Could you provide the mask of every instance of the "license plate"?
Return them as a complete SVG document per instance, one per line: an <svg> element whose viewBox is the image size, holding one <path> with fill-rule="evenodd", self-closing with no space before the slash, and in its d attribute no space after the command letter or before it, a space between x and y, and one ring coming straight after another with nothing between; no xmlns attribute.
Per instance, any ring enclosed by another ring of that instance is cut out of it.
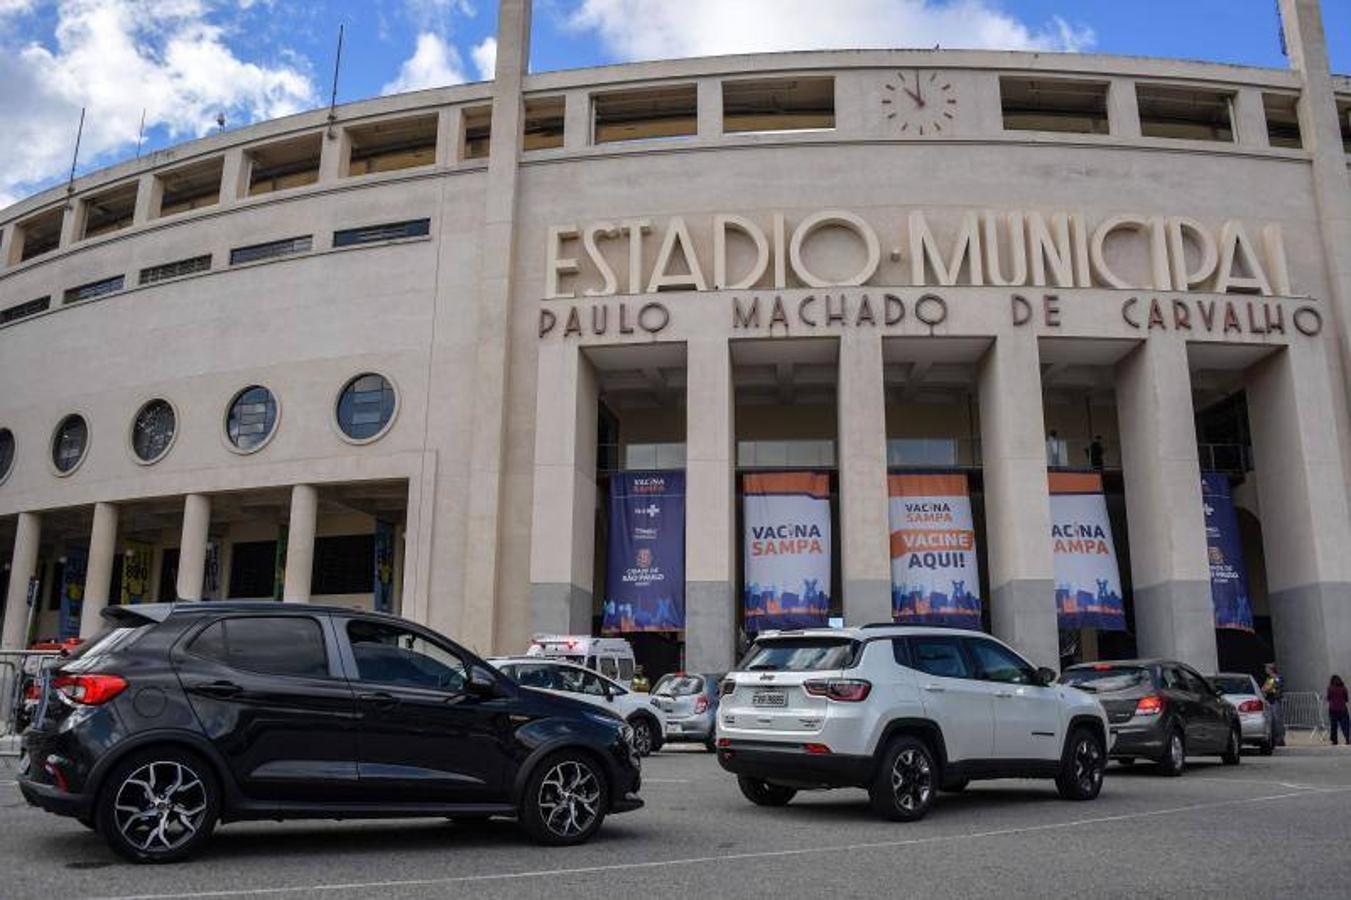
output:
<svg viewBox="0 0 1351 900"><path fill-rule="evenodd" d="M752 702L754 707L784 708L787 704L786 693L779 691L757 691L753 693Z"/></svg>
<svg viewBox="0 0 1351 900"><path fill-rule="evenodd" d="M671 723L667 725L667 734L678 734L683 732L683 725Z"/></svg>

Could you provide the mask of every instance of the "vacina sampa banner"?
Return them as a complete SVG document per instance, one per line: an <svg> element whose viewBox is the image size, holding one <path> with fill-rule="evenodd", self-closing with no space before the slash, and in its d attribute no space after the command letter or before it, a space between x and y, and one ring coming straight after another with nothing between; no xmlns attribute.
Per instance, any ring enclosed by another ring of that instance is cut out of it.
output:
<svg viewBox="0 0 1351 900"><path fill-rule="evenodd" d="M1201 475L1202 494L1208 550L1215 628L1253 632L1253 619L1237 515L1233 502L1228 477L1222 473L1206 472Z"/></svg>
<svg viewBox="0 0 1351 900"><path fill-rule="evenodd" d="M805 472L749 474L743 476L745 611L746 631L753 633L774 629L826 626L830 609L831 561L831 508L829 478L826 474Z"/></svg>
<svg viewBox="0 0 1351 900"><path fill-rule="evenodd" d="M1088 627L1104 630L1126 630L1119 570L1101 476L1095 473L1049 472L1051 526L1059 628L1067 630Z"/></svg>
<svg viewBox="0 0 1351 900"><path fill-rule="evenodd" d="M979 629L981 622L981 605L974 525L966 476L961 473L938 474L897 474L888 477L892 598L892 615L899 622L954 625Z"/></svg>
<svg viewBox="0 0 1351 900"><path fill-rule="evenodd" d="M605 633L681 631L685 626L685 479L683 471L619 472L611 477L609 492L609 533L605 599L602 628Z"/></svg>

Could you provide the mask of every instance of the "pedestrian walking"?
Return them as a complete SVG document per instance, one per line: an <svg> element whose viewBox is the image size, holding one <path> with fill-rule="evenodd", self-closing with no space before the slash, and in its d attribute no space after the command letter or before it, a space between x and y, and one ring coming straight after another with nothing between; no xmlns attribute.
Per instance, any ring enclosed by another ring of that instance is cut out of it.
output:
<svg viewBox="0 0 1351 900"><path fill-rule="evenodd" d="M1340 676L1333 673L1326 691L1326 701L1328 705L1331 743L1337 745L1338 728L1340 727L1346 744L1351 747L1351 717L1348 713L1348 690Z"/></svg>
<svg viewBox="0 0 1351 900"><path fill-rule="evenodd" d="M1270 662L1265 665L1266 678L1262 685L1262 693L1269 704L1273 720L1273 745L1278 746L1285 746L1285 730L1281 700L1283 693L1283 681L1274 662Z"/></svg>

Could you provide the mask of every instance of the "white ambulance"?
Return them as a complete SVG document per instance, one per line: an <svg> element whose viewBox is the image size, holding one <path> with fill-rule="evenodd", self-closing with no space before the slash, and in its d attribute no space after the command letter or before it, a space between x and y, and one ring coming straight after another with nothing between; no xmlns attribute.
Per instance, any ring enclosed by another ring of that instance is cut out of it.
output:
<svg viewBox="0 0 1351 900"><path fill-rule="evenodd" d="M536 634L526 652L526 656L557 659L583 666L618 682L631 690L635 667L635 659L633 649L627 640L620 638L607 638L584 635L558 635Z"/></svg>

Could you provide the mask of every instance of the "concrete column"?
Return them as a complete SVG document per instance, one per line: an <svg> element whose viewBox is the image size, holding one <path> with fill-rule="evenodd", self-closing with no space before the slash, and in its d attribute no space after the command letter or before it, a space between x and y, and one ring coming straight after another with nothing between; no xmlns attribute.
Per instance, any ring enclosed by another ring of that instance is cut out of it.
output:
<svg viewBox="0 0 1351 900"><path fill-rule="evenodd" d="M840 342L837 395L837 425L838 465L841 507L839 511L844 611L847 625L891 621L890 533L887 474L886 417L883 372L882 338L875 330L847 330Z"/></svg>
<svg viewBox="0 0 1351 900"><path fill-rule="evenodd" d="M438 113L437 142L435 156L435 163L439 168L458 164L461 144L460 137L462 125L461 106L440 109Z"/></svg>
<svg viewBox="0 0 1351 900"><path fill-rule="evenodd" d="M95 504L80 622L80 637L87 640L99 632L101 624L101 612L109 603L114 555L117 551L118 508L112 503L100 502Z"/></svg>
<svg viewBox="0 0 1351 900"><path fill-rule="evenodd" d="M568 92L565 98L565 122L564 145L566 149L573 150L580 149L590 145L592 139L591 124L591 105L589 92L582 90Z"/></svg>
<svg viewBox="0 0 1351 900"><path fill-rule="evenodd" d="M162 182L152 173L147 172L141 175L138 182L137 196L133 214L133 225L142 225L156 218L160 215L163 187Z"/></svg>
<svg viewBox="0 0 1351 900"><path fill-rule="evenodd" d="M1116 366L1116 394L1127 512L1138 654L1179 659L1206 673L1217 671L1218 661L1189 369L1185 342L1157 334L1141 344Z"/></svg>
<svg viewBox="0 0 1351 900"><path fill-rule="evenodd" d="M185 497L182 528L180 541L176 591L178 598L185 601L201 601L204 589L204 571L210 519L211 503L209 496L198 494L190 494Z"/></svg>
<svg viewBox="0 0 1351 900"><path fill-rule="evenodd" d="M27 625L29 613L27 598L30 579L35 576L41 528L41 521L38 513L20 512L18 517L4 611L3 634L0 638L0 649L11 650L24 649L27 643Z"/></svg>
<svg viewBox="0 0 1351 900"><path fill-rule="evenodd" d="M697 82L697 132L701 138L717 138L723 134L722 117L722 88L720 79L705 79Z"/></svg>
<svg viewBox="0 0 1351 900"><path fill-rule="evenodd" d="M1249 147L1269 147L1266 122L1261 90L1257 88L1240 88L1234 96L1232 107L1233 126L1237 145Z"/></svg>
<svg viewBox="0 0 1351 900"><path fill-rule="evenodd" d="M351 152L351 140L345 128L339 124L335 123L329 126L322 141L318 183L334 183L346 175Z"/></svg>
<svg viewBox="0 0 1351 900"><path fill-rule="evenodd" d="M292 487L283 588L283 600L289 602L309 602L311 597L311 585L315 536L317 520L317 491L312 485L298 484Z"/></svg>
<svg viewBox="0 0 1351 900"><path fill-rule="evenodd" d="M1322 338L1304 340L1261 361L1246 374L1246 392L1255 459L1268 592L1277 661L1292 691L1322 691L1331 674L1351 671L1351 533L1351 524L1335 420L1329 413L1333 400L1331 348Z"/></svg>
<svg viewBox="0 0 1351 900"><path fill-rule="evenodd" d="M59 243L59 248L64 249L69 247L81 239L84 230L85 212L85 205L81 199L74 197L69 197L64 208Z"/></svg>
<svg viewBox="0 0 1351 900"><path fill-rule="evenodd" d="M692 672L716 672L728 670L734 662L737 625L735 621L736 565L737 542L735 527L735 399L730 352L726 339L694 339L687 344L686 403L686 626L685 667Z"/></svg>
<svg viewBox="0 0 1351 900"><path fill-rule="evenodd" d="M1116 137L1136 138L1141 136L1141 128L1134 82L1127 78L1113 78L1109 83L1107 102L1107 108L1110 133Z"/></svg>
<svg viewBox="0 0 1351 900"><path fill-rule="evenodd" d="M1017 649L1036 665L1058 669L1059 651L1053 565L1039 353L1034 334L1013 334L995 340L978 365L979 406L991 610L994 634Z"/></svg>
<svg viewBox="0 0 1351 900"><path fill-rule="evenodd" d="M558 343L540 347L537 390L530 577L532 630L537 632L590 634L592 617L596 496L596 443L599 395L594 369L576 345Z"/></svg>
<svg viewBox="0 0 1351 900"><path fill-rule="evenodd" d="M247 196L252 161L242 148L235 147L225 151L223 159L223 167L219 198L219 207L226 207L237 203L240 198Z"/></svg>

